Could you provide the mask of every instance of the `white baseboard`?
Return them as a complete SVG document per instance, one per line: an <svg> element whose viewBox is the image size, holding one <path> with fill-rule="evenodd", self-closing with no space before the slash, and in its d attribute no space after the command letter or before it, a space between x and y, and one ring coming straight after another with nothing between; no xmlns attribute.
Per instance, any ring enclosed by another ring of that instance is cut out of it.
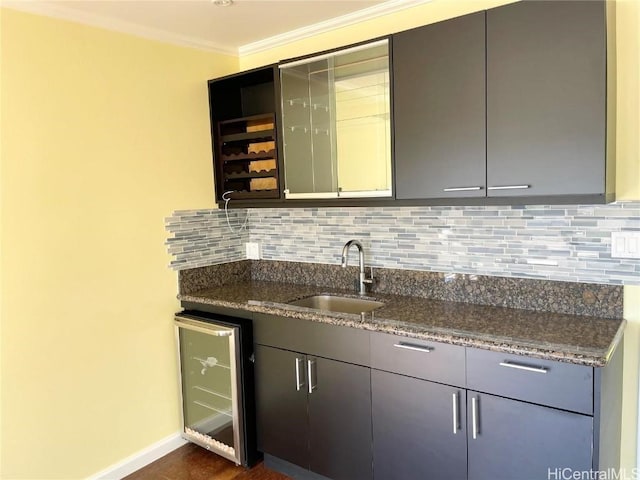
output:
<svg viewBox="0 0 640 480"><path fill-rule="evenodd" d="M180 433L175 433L151 445L146 448L103 470L87 478L87 480L119 480L160 458L174 450L189 442L180 437Z"/></svg>

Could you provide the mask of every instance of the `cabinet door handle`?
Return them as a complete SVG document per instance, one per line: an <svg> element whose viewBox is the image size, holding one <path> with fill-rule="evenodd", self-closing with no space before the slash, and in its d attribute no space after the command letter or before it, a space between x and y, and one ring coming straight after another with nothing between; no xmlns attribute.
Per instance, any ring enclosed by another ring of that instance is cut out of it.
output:
<svg viewBox="0 0 640 480"><path fill-rule="evenodd" d="M395 347L414 351L418 351L426 353L430 353L433 349L428 347L419 345L402 342L392 345Z"/></svg>
<svg viewBox="0 0 640 480"><path fill-rule="evenodd" d="M503 186L492 186L488 187L488 190L503 190L522 189L526 189L530 188L530 185L505 185Z"/></svg>
<svg viewBox="0 0 640 480"><path fill-rule="evenodd" d="M458 394L457 392L452 394L452 398L453 420L453 434L457 434L459 426L459 417L458 398Z"/></svg>
<svg viewBox="0 0 640 480"><path fill-rule="evenodd" d="M295 362L296 384L296 390L299 391L301 390L305 383L304 380L301 380L301 370L300 365L303 360L302 358L298 357L296 357Z"/></svg>
<svg viewBox="0 0 640 480"><path fill-rule="evenodd" d="M535 367L516 363L508 362L510 361L499 362L500 366L504 367L517 369L532 372L544 374L548 373L548 369L545 367Z"/></svg>
<svg viewBox="0 0 640 480"><path fill-rule="evenodd" d="M477 191L482 190L482 186L471 186L467 187L448 187L443 189L444 192L466 191Z"/></svg>
<svg viewBox="0 0 640 480"><path fill-rule="evenodd" d="M307 364L308 386L308 393L311 394L317 387L318 386L313 384L313 371L316 363L315 360L307 360Z"/></svg>
<svg viewBox="0 0 640 480"><path fill-rule="evenodd" d="M472 397L472 437L475 441L477 438L479 432L478 425L478 414L477 397Z"/></svg>

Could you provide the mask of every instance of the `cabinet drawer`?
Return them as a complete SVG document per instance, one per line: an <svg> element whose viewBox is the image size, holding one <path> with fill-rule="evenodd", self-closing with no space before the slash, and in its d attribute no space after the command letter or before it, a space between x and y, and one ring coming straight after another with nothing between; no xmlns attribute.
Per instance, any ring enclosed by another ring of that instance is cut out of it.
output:
<svg viewBox="0 0 640 480"><path fill-rule="evenodd" d="M461 387L465 387L465 351L464 347L389 334L373 333L371 337L371 364L372 368Z"/></svg>
<svg viewBox="0 0 640 480"><path fill-rule="evenodd" d="M497 352L468 348L466 356L467 367L467 388L484 392L591 415L593 411L593 368L590 367Z"/></svg>
<svg viewBox="0 0 640 480"><path fill-rule="evenodd" d="M253 320L253 331L255 343L304 353L317 356L361 365L369 366L369 332L365 330L328 324L305 320L255 313Z"/></svg>

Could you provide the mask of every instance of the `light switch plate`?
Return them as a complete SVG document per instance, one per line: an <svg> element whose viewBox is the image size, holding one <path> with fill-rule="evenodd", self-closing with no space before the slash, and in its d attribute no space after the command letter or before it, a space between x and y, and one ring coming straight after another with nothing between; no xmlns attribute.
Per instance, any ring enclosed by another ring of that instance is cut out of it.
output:
<svg viewBox="0 0 640 480"><path fill-rule="evenodd" d="M623 231L619 232L611 232L611 258L627 258L640 259L640 232L636 231Z"/></svg>
<svg viewBox="0 0 640 480"><path fill-rule="evenodd" d="M248 242L244 245L246 245L246 255L247 259L254 259L256 260L260 259L260 244L258 243L252 242Z"/></svg>

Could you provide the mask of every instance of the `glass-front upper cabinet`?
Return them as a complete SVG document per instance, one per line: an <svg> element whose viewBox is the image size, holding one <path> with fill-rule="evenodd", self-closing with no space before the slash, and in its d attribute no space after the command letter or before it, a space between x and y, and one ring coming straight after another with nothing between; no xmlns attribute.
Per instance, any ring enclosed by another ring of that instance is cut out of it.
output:
<svg viewBox="0 0 640 480"><path fill-rule="evenodd" d="M285 185L285 198L379 197L392 196L389 64L389 44L387 39L280 65L282 100L282 118Z"/></svg>

